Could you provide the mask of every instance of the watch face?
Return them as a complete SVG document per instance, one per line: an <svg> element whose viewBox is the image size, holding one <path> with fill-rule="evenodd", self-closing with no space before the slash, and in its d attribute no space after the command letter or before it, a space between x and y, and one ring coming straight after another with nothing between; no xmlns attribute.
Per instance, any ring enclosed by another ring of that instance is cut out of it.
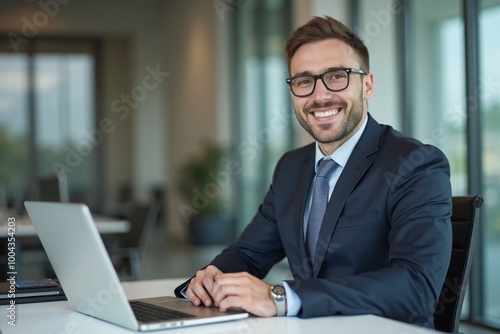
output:
<svg viewBox="0 0 500 334"><path fill-rule="evenodd" d="M285 295L285 290L283 286L277 285L275 286L273 286L273 293L280 296Z"/></svg>

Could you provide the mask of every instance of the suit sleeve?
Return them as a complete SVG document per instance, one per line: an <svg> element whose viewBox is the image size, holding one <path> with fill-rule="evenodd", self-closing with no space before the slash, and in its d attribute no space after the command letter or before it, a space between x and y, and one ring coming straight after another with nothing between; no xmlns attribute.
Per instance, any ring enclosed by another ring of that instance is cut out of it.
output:
<svg viewBox="0 0 500 334"><path fill-rule="evenodd" d="M450 219L451 213L451 188L449 182L449 165L443 153L431 146L421 146L418 150L411 152L401 163L392 175L387 194L387 219L390 225L389 241L389 266L378 270L349 275L332 276L327 278L287 281L301 299L302 309L298 316L305 318L338 314L348 315L365 314L373 314L391 318L406 322L433 327L433 314L447 270L451 253L452 232Z"/></svg>

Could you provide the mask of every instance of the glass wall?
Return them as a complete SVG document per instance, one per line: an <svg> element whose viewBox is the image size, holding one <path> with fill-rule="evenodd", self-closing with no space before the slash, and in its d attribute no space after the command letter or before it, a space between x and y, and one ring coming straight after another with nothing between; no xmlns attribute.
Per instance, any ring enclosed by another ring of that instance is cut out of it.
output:
<svg viewBox="0 0 500 334"><path fill-rule="evenodd" d="M454 195L464 195L468 192L467 187L466 152L466 121L464 31L464 27L461 12L461 2L457 0L446 0L437 2L432 0L411 2L412 22L410 33L411 48L414 52L413 57L412 73L408 77L414 88L414 94L411 112L412 135L423 142L435 145L444 151L450 161L451 171L452 190Z"/></svg>
<svg viewBox="0 0 500 334"><path fill-rule="evenodd" d="M93 130L95 121L94 104L94 60L92 55L86 54L61 54L46 53L34 55L35 85L35 102L36 120L35 139L38 156L38 175L43 177L64 171L67 175L70 198L74 200L85 201L84 197L95 198L89 194L94 194L95 166L96 153L94 149L99 138L95 138Z"/></svg>
<svg viewBox="0 0 500 334"><path fill-rule="evenodd" d="M25 181L27 173L29 145L28 141L29 131L27 97L28 88L27 76L28 66L27 55L1 52L0 55L0 188L2 199L1 206L7 206L7 198L11 200L20 194L20 190L26 186Z"/></svg>
<svg viewBox="0 0 500 334"><path fill-rule="evenodd" d="M500 264L499 260L500 250L500 177L500 146L499 142L500 136L500 68L499 64L500 54L500 40L498 36L500 29L500 0L492 1L482 0L479 14L480 68L479 81L481 114L482 118L481 130L483 147L482 151L483 185L485 201L482 211L484 234L484 243L483 247L484 257L484 291L486 291L484 298L484 316L486 320L500 327L500 277Z"/></svg>
<svg viewBox="0 0 500 334"><path fill-rule="evenodd" d="M241 162L242 172L238 175L237 188L246 191L235 191L238 195L236 212L238 224L238 230L242 230L251 220L269 187L275 164L281 155L293 146L292 126L294 115L285 79L288 75L284 46L290 32L290 2L283 0L242 1L235 9L235 16L232 15L234 61L233 68L235 73L233 90L236 102L233 113L234 125L233 141L235 157Z"/></svg>
<svg viewBox="0 0 500 334"><path fill-rule="evenodd" d="M0 47L0 199L6 197L17 210L25 197L37 198L36 186L38 177L53 177L59 173L65 173L67 181L70 200L90 203L97 193L97 153L95 148L99 139L95 135L95 56L93 52L92 42L85 42L46 40L30 45L31 49L14 52L10 49L9 44L2 40Z"/></svg>

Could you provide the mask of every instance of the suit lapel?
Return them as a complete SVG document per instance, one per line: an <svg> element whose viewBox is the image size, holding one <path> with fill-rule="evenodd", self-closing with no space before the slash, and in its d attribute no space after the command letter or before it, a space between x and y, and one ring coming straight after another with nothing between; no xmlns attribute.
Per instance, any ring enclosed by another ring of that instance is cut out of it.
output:
<svg viewBox="0 0 500 334"><path fill-rule="evenodd" d="M322 263L327 255L329 247L331 247L330 242L339 219L340 215L347 200L352 191L372 164L372 161L367 157L378 150L378 145L380 137L380 125L368 114L368 122L364 132L350 156L338 180L327 207L322 225L314 259L314 270L313 277L317 277Z"/></svg>
<svg viewBox="0 0 500 334"><path fill-rule="evenodd" d="M299 167L299 181L297 189L297 201L298 205L296 207L294 227L295 240L295 244L298 245L298 258L303 259L307 258L304 237L304 216L310 188L310 186L314 177L315 146L313 143L312 148L308 154L307 157ZM301 265L305 265L303 261Z"/></svg>

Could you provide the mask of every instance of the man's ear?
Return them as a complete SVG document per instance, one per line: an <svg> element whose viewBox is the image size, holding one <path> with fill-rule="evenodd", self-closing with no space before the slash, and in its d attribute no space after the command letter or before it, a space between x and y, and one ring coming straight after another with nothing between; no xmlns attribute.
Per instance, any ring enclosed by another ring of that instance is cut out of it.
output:
<svg viewBox="0 0 500 334"><path fill-rule="evenodd" d="M374 90L374 77L372 72L369 72L369 73L365 75L364 82L364 97L366 100L370 99L373 94Z"/></svg>

